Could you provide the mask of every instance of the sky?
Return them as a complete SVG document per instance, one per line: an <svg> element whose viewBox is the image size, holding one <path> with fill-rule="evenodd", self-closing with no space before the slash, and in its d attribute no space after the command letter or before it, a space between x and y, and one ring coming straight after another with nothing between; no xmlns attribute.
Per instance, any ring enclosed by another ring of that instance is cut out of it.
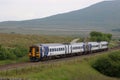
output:
<svg viewBox="0 0 120 80"><path fill-rule="evenodd" d="M25 20L32 19L41 18L57 14L64 13L80 9L84 8L99 2L103 1L105 0L0 0L0 21L10 21L8 20L12 21L14 20L16 21L21 20Z"/></svg>

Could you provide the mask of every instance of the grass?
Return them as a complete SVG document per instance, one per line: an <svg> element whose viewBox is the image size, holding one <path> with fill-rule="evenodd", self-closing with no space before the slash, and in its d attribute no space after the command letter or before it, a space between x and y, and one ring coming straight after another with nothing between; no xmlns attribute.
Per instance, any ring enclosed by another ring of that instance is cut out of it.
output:
<svg viewBox="0 0 120 80"><path fill-rule="evenodd" d="M17 45L21 45L27 47L28 47L33 44L42 43L58 43L69 42L74 39L72 38L74 37L68 37L70 36L66 37L68 36L55 36L41 35L33 35L35 34L31 35L25 34L26 35L22 34L12 34L0 33L0 44L7 47L15 47Z"/></svg>
<svg viewBox="0 0 120 80"><path fill-rule="evenodd" d="M71 60L61 61L50 63L42 63L39 65L35 66L31 66L23 68L20 68L12 70L8 70L6 74L6 70L5 72L0 72L0 75L3 77L13 77L26 79L37 80L120 80L119 78L114 78L106 76L100 73L91 67L92 62L94 61L101 56L105 56L109 54L110 53L104 53L106 54L102 54L94 56L84 57L81 59L82 58L78 58ZM114 50L113 52L115 52Z"/></svg>
<svg viewBox="0 0 120 80"><path fill-rule="evenodd" d="M109 46L109 48L114 48L114 47L119 45L118 42L119 41L117 41L113 40L115 41L110 41Z"/></svg>
<svg viewBox="0 0 120 80"><path fill-rule="evenodd" d="M23 57L18 59L12 60L2 60L0 61L0 65L13 64L14 63L27 62L29 61L29 58L27 56L27 55Z"/></svg>

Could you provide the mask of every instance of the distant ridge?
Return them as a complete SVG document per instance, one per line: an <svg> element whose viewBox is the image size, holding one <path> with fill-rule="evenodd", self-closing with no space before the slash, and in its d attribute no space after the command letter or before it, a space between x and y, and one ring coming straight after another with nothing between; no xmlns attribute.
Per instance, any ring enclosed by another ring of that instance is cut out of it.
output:
<svg viewBox="0 0 120 80"><path fill-rule="evenodd" d="M83 9L74 11L67 13L55 15L48 17L40 19L36 19L20 21L10 21L0 22L0 27L5 27L3 28L8 27L8 28L13 27L23 27L32 28L30 27L36 28L34 27L39 28L62 28L69 29L71 28L78 29L80 28L85 29L83 28L88 29L95 29L99 28L108 29L110 30L115 29L120 27L120 0L113 0L115 1L111 0L113 1L104 1L91 6Z"/></svg>

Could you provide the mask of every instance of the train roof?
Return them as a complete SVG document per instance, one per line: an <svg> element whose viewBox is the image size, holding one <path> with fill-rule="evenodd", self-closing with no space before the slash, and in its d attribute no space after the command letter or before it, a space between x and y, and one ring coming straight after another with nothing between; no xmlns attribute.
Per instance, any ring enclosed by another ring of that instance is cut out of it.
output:
<svg viewBox="0 0 120 80"><path fill-rule="evenodd" d="M84 44L84 42L81 42L77 43L71 43L71 45L74 44Z"/></svg>
<svg viewBox="0 0 120 80"><path fill-rule="evenodd" d="M100 43L98 42L87 42L90 43Z"/></svg>
<svg viewBox="0 0 120 80"><path fill-rule="evenodd" d="M40 44L43 46L60 46L64 44L59 43L50 43L48 44Z"/></svg>
<svg viewBox="0 0 120 80"><path fill-rule="evenodd" d="M71 44L71 45L74 44L83 44L83 42L79 43L71 43L73 44L69 43L54 43L42 44L35 44L31 46L59 46Z"/></svg>
<svg viewBox="0 0 120 80"><path fill-rule="evenodd" d="M31 46L60 46L65 44L59 43L49 43L47 44L35 44Z"/></svg>

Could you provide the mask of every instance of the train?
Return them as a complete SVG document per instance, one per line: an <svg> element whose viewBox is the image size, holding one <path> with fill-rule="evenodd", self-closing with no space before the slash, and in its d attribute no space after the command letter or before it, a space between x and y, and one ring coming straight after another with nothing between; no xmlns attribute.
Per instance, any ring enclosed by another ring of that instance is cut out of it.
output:
<svg viewBox="0 0 120 80"><path fill-rule="evenodd" d="M35 44L31 46L30 45L29 53L29 57L30 61L40 61L44 59L44 58L59 57L71 55L75 55L77 54L82 55L91 53L98 52L106 50L108 50L108 42L106 41L102 41L100 42L87 42L71 43L56 43L40 44Z"/></svg>

